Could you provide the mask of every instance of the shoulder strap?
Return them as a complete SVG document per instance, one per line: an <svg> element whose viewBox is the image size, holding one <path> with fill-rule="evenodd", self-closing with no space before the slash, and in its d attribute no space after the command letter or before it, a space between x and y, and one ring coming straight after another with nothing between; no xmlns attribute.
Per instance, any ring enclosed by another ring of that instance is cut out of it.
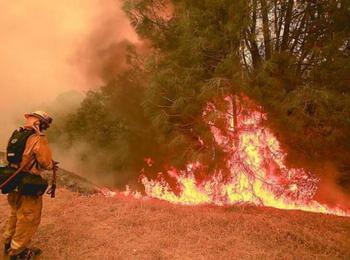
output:
<svg viewBox="0 0 350 260"><path fill-rule="evenodd" d="M18 168L15 173L14 173L4 182L0 185L0 190L2 189L16 177L29 163L28 161L25 165L24 163L23 166Z"/></svg>

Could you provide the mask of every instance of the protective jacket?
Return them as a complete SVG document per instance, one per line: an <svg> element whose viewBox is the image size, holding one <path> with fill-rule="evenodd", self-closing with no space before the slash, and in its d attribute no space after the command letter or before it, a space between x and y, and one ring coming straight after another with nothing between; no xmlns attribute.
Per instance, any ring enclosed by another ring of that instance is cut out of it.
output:
<svg viewBox="0 0 350 260"><path fill-rule="evenodd" d="M27 162L27 166L23 170L31 173L40 175L42 171L47 170L52 170L53 166L52 153L48 143L47 139L44 134L39 134L35 133L27 139L26 147L23 154L23 159L21 165Z"/></svg>

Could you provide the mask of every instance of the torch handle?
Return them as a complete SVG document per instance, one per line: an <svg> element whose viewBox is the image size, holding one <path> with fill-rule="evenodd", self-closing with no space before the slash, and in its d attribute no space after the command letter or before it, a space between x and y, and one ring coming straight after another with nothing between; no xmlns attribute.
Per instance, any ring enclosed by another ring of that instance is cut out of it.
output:
<svg viewBox="0 0 350 260"><path fill-rule="evenodd" d="M47 192L48 196L49 194L51 198L55 198L56 187L56 183L57 169L57 163L55 162L53 162L54 166L53 165L53 170L52 183L50 188Z"/></svg>

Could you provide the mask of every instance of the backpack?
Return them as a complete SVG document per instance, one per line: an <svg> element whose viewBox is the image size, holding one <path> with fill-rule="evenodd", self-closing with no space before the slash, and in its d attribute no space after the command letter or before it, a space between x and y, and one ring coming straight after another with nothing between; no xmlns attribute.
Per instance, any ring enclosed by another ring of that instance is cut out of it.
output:
<svg viewBox="0 0 350 260"><path fill-rule="evenodd" d="M7 160L11 166L11 164L13 164L18 166L19 167L22 161L23 154L25 150L26 145L28 138L34 134L34 129L20 128L19 129L14 131L8 143L7 150Z"/></svg>
<svg viewBox="0 0 350 260"><path fill-rule="evenodd" d="M9 141L7 148L7 158L9 165L5 167L0 167L0 185L9 179L17 170L17 169L10 166L15 165L19 167L22 161L28 138L36 132L32 129L21 128L15 131L14 131ZM18 191L23 195L42 195L46 190L48 186L48 182L40 176L31 174L26 172L21 172L7 184L2 188L2 193L6 194L18 188Z"/></svg>

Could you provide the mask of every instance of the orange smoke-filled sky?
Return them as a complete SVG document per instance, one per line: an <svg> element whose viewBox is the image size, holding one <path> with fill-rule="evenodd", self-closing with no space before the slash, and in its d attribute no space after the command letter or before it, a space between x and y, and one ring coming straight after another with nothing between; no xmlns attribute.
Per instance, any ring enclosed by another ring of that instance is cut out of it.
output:
<svg viewBox="0 0 350 260"><path fill-rule="evenodd" d="M138 41L137 37L121 8L121 3L117 0L62 0L58 1L38 0L0 0L0 9L0 110L1 115L0 150L4 150L4 146L10 133L16 122L26 110L38 108L42 105L48 104L60 94L68 91L75 90L83 92L102 83L98 76L99 68L96 68L96 75L94 75L94 65L103 66L99 60L99 53L110 45L126 40L134 43Z"/></svg>

